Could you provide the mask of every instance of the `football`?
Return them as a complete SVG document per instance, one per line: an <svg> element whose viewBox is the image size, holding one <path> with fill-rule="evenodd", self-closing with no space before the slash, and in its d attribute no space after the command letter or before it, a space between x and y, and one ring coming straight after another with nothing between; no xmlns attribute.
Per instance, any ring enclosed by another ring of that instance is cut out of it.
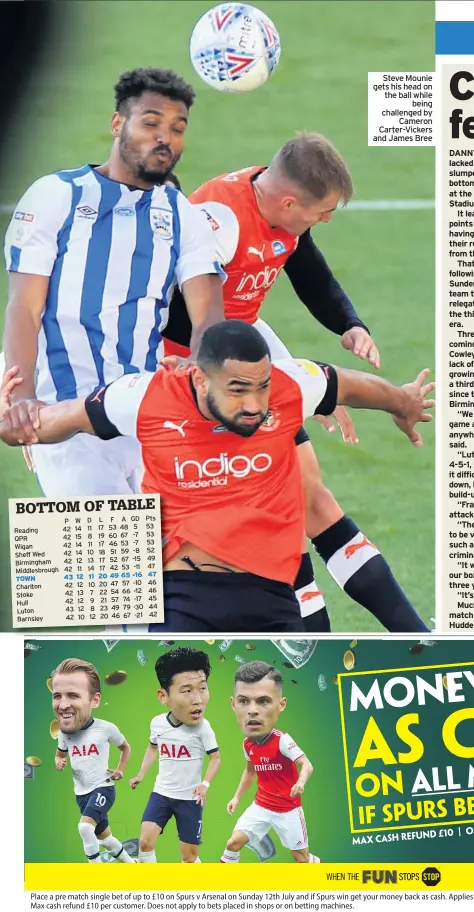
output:
<svg viewBox="0 0 474 912"><path fill-rule="evenodd" d="M280 57L280 40L278 32L271 20L262 12L251 5L240 3L224 3L214 7L201 17L194 27L190 41L190 50L191 60L195 70L206 84L222 92L241 93L252 90L265 83L277 65Z"/></svg>

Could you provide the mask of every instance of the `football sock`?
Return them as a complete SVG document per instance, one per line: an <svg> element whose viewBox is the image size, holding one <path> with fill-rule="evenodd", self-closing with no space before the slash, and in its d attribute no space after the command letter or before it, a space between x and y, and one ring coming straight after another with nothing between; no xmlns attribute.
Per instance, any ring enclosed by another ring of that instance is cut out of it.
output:
<svg viewBox="0 0 474 912"><path fill-rule="evenodd" d="M301 557L300 567L294 585L295 593L300 606L300 612L307 632L330 632L330 624L323 594L318 588L314 578L314 571L310 555L307 551Z"/></svg>
<svg viewBox="0 0 474 912"><path fill-rule="evenodd" d="M154 850L147 852L145 852L139 849L138 862L141 863L156 863L156 856Z"/></svg>
<svg viewBox="0 0 474 912"><path fill-rule="evenodd" d="M197 857L194 861L193 863L201 863L201 861L199 857ZM182 862L183 863L186 863L184 862L183 861L182 859Z"/></svg>
<svg viewBox="0 0 474 912"><path fill-rule="evenodd" d="M321 861L321 860L318 856L312 855L310 852L309 857L309 863L320 863Z"/></svg>
<svg viewBox="0 0 474 912"><path fill-rule="evenodd" d="M348 516L343 517L311 541L319 555L324 561L331 576L349 597L367 609L391 632L429 632L429 628L423 622L403 592L393 575L388 564L375 545L372 544Z"/></svg>
<svg viewBox="0 0 474 912"><path fill-rule="evenodd" d="M226 848L220 860L221 863L238 863L240 856L240 852L234 852Z"/></svg>
<svg viewBox="0 0 474 912"><path fill-rule="evenodd" d="M111 834L106 838L102 840L99 840L99 844L103 846L111 853L114 858L123 863L135 863L134 861L126 851L120 841Z"/></svg>
<svg viewBox="0 0 474 912"><path fill-rule="evenodd" d="M80 821L78 825L78 830L83 842L84 851L90 863L100 863L100 855L99 842L95 833L95 827L91 824Z"/></svg>

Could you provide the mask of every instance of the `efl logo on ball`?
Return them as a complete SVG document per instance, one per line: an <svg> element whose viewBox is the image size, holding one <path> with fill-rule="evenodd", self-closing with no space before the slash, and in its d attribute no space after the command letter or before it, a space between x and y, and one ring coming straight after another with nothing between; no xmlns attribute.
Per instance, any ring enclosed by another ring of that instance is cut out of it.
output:
<svg viewBox="0 0 474 912"><path fill-rule="evenodd" d="M266 81L275 68L279 60L281 48L279 34L271 20L257 8L244 3L228 3L218 5L202 16L194 27L190 42L191 61L197 73L207 84L220 91L234 93L242 93L256 88Z"/></svg>

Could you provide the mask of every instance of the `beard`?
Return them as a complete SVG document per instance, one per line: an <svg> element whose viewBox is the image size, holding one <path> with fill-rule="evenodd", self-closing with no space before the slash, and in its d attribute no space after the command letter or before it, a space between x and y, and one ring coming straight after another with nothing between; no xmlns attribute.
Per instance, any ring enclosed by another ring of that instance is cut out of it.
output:
<svg viewBox="0 0 474 912"><path fill-rule="evenodd" d="M173 155L170 147L164 144L156 146L145 158L139 158L139 150L134 145L129 136L126 125L124 125L119 142L119 152L122 159L131 170L137 180L151 184L164 184L181 157L181 153ZM154 154L161 151L166 152L170 155L166 162L156 162Z"/></svg>
<svg viewBox="0 0 474 912"><path fill-rule="evenodd" d="M227 418L221 411L211 393L208 393L205 401L207 408L212 416L223 425L226 429L243 437L250 437L254 435L265 419L267 413L259 412L260 420L251 426L239 424L239 418L246 417L250 417L250 413L243 411L239 412L231 419Z"/></svg>

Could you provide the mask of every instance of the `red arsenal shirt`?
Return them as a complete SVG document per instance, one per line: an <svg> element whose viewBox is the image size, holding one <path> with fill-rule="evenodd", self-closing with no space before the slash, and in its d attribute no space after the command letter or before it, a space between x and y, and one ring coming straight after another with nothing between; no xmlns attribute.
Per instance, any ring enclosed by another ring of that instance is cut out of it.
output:
<svg viewBox="0 0 474 912"><path fill-rule="evenodd" d="M301 796L291 797L290 793L299 776L296 761L305 754L295 743L289 734L275 729L260 743L247 737L244 742L244 751L245 759L253 763L257 774L257 793L255 799L256 804L271 811L282 812L290 811L294 808L301 806Z"/></svg>

